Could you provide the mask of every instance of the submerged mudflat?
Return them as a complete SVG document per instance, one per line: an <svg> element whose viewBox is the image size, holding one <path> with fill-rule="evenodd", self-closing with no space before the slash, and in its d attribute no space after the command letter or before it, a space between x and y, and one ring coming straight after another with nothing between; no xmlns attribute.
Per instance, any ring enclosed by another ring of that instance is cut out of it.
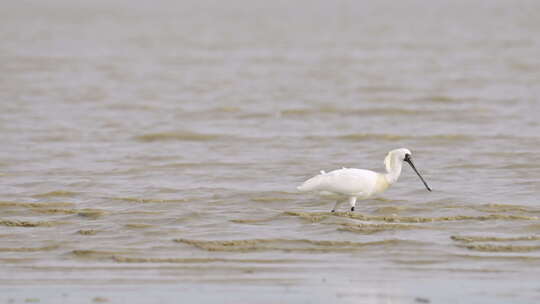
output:
<svg viewBox="0 0 540 304"><path fill-rule="evenodd" d="M427 200L421 203L408 203L376 200L363 203L364 212L340 212L304 211L311 209L324 209L328 204L298 197L299 203L294 207L286 198L296 197L297 193L269 192L263 195L283 199L256 201L248 191L230 198L223 197L210 199L214 210L204 211L210 204L202 201L162 200L146 197L138 199L101 199L102 206L91 210L71 208L77 204L62 203L63 212L42 212L58 208L53 196L40 199L41 203L3 202L0 206L2 212L0 242L0 257L5 275L0 281L10 292L9 298L17 298L16 286L53 285L81 301L100 296L113 300L125 294L121 286L151 285L162 294L167 293L169 284L191 286L188 293L192 298L211 302L218 299L195 293L199 286L218 290L232 299L242 294L259 294L261 286L266 286L269 300L287 288L297 288L299 293L306 292L315 302L310 286L325 286L322 297L331 299L332 292L343 291L343 286L356 289L342 297L353 299L361 295L373 298L375 292L383 292L378 298L410 300L419 297L453 299L452 288L439 294L408 283L413 278L434 282L445 282L449 276L476 284L481 280L480 289L517 276L533 279L540 259L539 208L526 205L469 204L460 206ZM43 300L55 298L49 290L37 288L34 293ZM83 287L107 284L107 288L91 293ZM252 208L225 202L239 200L243 197ZM534 290L512 296L529 298L535 296ZM224 286L243 286L236 294ZM395 290L396 286L407 286L407 291ZM369 283L368 278L382 280ZM446 216L429 216L442 213Z"/></svg>

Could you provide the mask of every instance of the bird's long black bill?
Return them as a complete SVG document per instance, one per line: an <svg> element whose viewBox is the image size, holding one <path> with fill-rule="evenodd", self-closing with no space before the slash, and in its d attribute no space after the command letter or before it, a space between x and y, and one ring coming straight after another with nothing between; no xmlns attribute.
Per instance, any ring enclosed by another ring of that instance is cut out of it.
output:
<svg viewBox="0 0 540 304"><path fill-rule="evenodd" d="M415 172L419 177L425 186L428 191L432 191L430 187L427 184L423 178L417 170L414 165L410 157L406 157L405 161L409 163L409 164Z"/></svg>

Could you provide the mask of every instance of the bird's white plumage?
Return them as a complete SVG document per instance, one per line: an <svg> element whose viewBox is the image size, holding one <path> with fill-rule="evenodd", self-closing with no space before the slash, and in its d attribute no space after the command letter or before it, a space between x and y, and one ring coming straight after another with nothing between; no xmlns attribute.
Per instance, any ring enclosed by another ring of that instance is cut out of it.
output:
<svg viewBox="0 0 540 304"><path fill-rule="evenodd" d="M368 170L348 168L338 169L327 173L322 173L311 178L298 187L298 190L305 192L322 192L321 195L344 195L362 197L369 196L375 186L376 178L378 173Z"/></svg>
<svg viewBox="0 0 540 304"><path fill-rule="evenodd" d="M367 199L383 192L392 184L397 181L401 173L402 165L403 161L412 154L408 149L400 148L389 152L384 161L387 172L385 174L363 169L344 168L328 172L322 171L317 175L307 180L301 185L297 189L302 192L313 192L320 195L333 197L337 199L333 212L342 201L348 200L351 206L351 210L354 210L355 204L357 199ZM409 158L407 160L416 171ZM427 189L431 191L427 184L426 185ZM419 173L418 174L423 181Z"/></svg>

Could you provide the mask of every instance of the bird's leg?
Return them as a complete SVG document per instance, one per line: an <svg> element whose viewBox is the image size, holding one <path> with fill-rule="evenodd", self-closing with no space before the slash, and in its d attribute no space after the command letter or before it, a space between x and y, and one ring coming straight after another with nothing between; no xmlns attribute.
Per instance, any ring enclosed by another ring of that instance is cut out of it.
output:
<svg viewBox="0 0 540 304"><path fill-rule="evenodd" d="M345 201L341 199L338 199L335 204L334 208L330 211L333 212L337 211L336 210L339 206L340 205Z"/></svg>
<svg viewBox="0 0 540 304"><path fill-rule="evenodd" d="M351 207L351 211L354 211L356 202L356 199L358 198L354 197L349 197L349 203Z"/></svg>

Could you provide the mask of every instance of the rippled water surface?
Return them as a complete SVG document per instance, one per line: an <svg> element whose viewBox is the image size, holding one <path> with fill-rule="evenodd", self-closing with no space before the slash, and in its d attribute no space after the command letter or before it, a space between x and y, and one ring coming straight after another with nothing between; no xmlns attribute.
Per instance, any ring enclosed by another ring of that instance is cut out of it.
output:
<svg viewBox="0 0 540 304"><path fill-rule="evenodd" d="M179 299L196 303L535 303L540 302L540 153L540 3L536 1L268 1L90 1L11 1L0 10L0 237L0 303L36 302L45 303L176 303ZM356 212L328 213L335 202L296 192L295 186L319 171L351 166L382 171L386 151L401 147L412 149L417 167L435 191L427 192L412 170L406 166L399 181L379 198L358 202Z"/></svg>

